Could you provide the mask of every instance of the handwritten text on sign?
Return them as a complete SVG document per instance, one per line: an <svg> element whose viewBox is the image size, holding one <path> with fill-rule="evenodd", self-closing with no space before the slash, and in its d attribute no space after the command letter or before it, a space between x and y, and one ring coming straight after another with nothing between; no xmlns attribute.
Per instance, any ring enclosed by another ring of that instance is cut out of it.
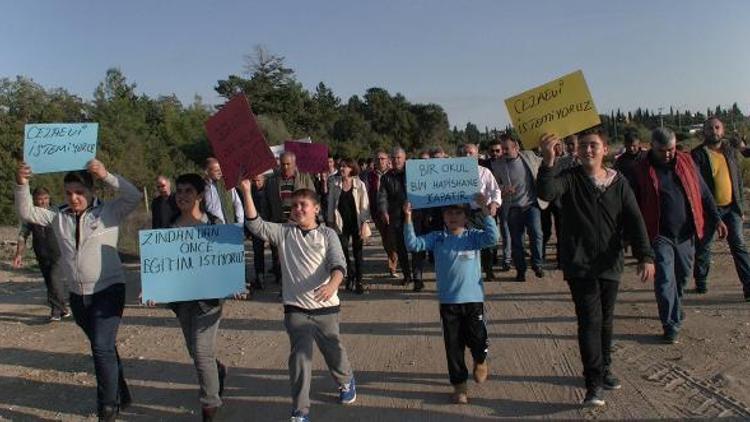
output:
<svg viewBox="0 0 750 422"><path fill-rule="evenodd" d="M478 163L476 158L468 157L460 158L406 160L406 174L407 196L414 209L437 207L471 202L480 190L478 179Z"/></svg>
<svg viewBox="0 0 750 422"><path fill-rule="evenodd" d="M143 230L139 232L142 289L143 301L151 300L158 303L204 299L223 298L245 289L244 236L243 227L232 225L207 225L181 228L153 230Z"/></svg>
<svg viewBox="0 0 750 422"><path fill-rule="evenodd" d="M39 174L44 173L85 169L87 162L94 158L96 154L98 123L83 123L77 124L53 123L51 124L26 124L24 132L24 160L31 168L33 172Z"/></svg>
<svg viewBox="0 0 750 422"><path fill-rule="evenodd" d="M540 138L545 133L551 133L563 137L600 124L600 119L581 70L579 70L548 83L532 89L513 97L506 99L505 103L513 125L517 131L525 147L530 148L537 146Z"/></svg>

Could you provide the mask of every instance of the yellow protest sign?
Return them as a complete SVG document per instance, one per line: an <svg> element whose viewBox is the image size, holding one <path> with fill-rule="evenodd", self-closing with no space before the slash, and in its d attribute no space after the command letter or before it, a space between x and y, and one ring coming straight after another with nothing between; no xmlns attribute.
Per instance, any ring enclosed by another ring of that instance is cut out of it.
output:
<svg viewBox="0 0 750 422"><path fill-rule="evenodd" d="M526 148L532 148L538 145L540 137L545 133L553 133L560 137L564 137L577 132L600 124L600 119L582 72L579 70L505 100L505 103L513 125Z"/></svg>

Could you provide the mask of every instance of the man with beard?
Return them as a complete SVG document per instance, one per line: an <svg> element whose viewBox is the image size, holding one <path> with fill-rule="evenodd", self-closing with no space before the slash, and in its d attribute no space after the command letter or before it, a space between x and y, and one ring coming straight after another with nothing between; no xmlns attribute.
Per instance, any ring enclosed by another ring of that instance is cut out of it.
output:
<svg viewBox="0 0 750 422"><path fill-rule="evenodd" d="M743 233L743 186L742 173L739 167L738 155L750 156L750 149L743 147L736 147L724 137L724 126L720 119L713 117L704 122L704 142L692 150L691 154L700 171L702 177L711 190L718 208L721 221L727 226L728 232L727 239L738 276L743 287L745 301L750 301L750 257L745 245ZM697 245L695 258L694 275L697 293L703 294L708 290L707 281L710 268L712 236L713 230L707 230L707 236ZM719 222L708 222L709 228Z"/></svg>

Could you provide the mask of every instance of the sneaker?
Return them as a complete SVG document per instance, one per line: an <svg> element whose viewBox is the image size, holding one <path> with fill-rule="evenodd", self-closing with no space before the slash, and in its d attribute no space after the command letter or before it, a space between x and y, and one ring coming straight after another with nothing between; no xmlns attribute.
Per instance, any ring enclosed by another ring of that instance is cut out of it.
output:
<svg viewBox="0 0 750 422"><path fill-rule="evenodd" d="M390 274L390 278L393 279L398 279L399 277L397 273L398 272L392 271L388 274Z"/></svg>
<svg viewBox="0 0 750 422"><path fill-rule="evenodd" d="M609 371L606 371L603 378L603 388L606 390L619 390L622 386L620 380Z"/></svg>
<svg viewBox="0 0 750 422"><path fill-rule="evenodd" d="M67 310L63 313L62 318L65 319L72 317L72 314L70 310Z"/></svg>
<svg viewBox="0 0 750 422"><path fill-rule="evenodd" d="M473 377L476 383L482 383L487 380L489 372L489 366L486 360L480 364L475 362L473 370Z"/></svg>
<svg viewBox="0 0 750 422"><path fill-rule="evenodd" d="M309 415L303 415L296 412L294 413L293 413L290 419L290 422L310 422L310 420Z"/></svg>
<svg viewBox="0 0 750 422"><path fill-rule="evenodd" d="M678 343L677 336L678 338L678 333L674 331L668 331L670 332L665 332L662 337L662 340L664 344L674 344Z"/></svg>
<svg viewBox="0 0 750 422"><path fill-rule="evenodd" d="M466 383L461 383L463 384L458 384L454 385L454 391L452 395L453 402L457 404L468 404L468 400L467 387Z"/></svg>
<svg viewBox="0 0 750 422"><path fill-rule="evenodd" d="M588 389L586 395L582 403L583 406L588 407L600 407L605 405L607 403L600 397L602 396L600 387L595 389Z"/></svg>
<svg viewBox="0 0 750 422"><path fill-rule="evenodd" d="M534 273L537 278L543 278L545 274L543 269L541 267L537 267L533 269Z"/></svg>
<svg viewBox="0 0 750 422"><path fill-rule="evenodd" d="M350 404L355 402L356 398L356 385L354 377L352 377L351 381L347 384L339 387L339 402L342 404Z"/></svg>
<svg viewBox="0 0 750 422"><path fill-rule="evenodd" d="M515 279L516 282L524 282L526 281L525 272L519 272L521 271L517 272Z"/></svg>
<svg viewBox="0 0 750 422"><path fill-rule="evenodd" d="M50 316L48 320L50 322L57 322L62 320L62 316L53 314L53 315Z"/></svg>

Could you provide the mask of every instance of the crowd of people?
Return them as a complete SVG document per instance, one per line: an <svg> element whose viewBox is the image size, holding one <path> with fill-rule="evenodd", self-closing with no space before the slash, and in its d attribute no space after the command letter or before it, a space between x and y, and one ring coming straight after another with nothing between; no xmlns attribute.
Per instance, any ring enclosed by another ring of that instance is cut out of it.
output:
<svg viewBox="0 0 750 422"><path fill-rule="evenodd" d="M689 153L678 149L676 136L670 129L658 128L651 133L651 149L642 148L635 132L625 135L625 150L608 167L609 143L606 133L597 127L562 139L552 134L543 136L537 150L524 150L519 140L506 132L490 143L485 157L474 144L463 144L455 154L478 159L479 194L468 204L413 210L406 193L406 151L400 146L365 159L329 157L327 170L319 175L299 171L294 153L283 152L275 170L243 180L236 187L226 187L218 159L207 158L203 173L177 176L174 191L169 177L159 175L151 208L153 229L215 224L242 224L253 250L253 272L247 271L247 290L234 295L239 300L266 287L265 247L271 248L270 275L279 286L285 315L283 322L290 340L289 371L293 401L292 421L309 421L313 344L317 344L339 389L341 404L356 401L356 379L339 331L339 288L365 295L373 278L364 273L363 246L375 228L379 233L388 266L383 270L393 283L422 292L426 267L434 265L449 377L455 403L468 403L468 370L463 356L467 347L472 355L474 381L483 382L489 375L487 330L485 324L483 283L496 280L495 271L506 272L515 267L515 282L526 282L528 265L537 279L553 268L560 269L569 286L578 322L578 338L586 390L584 406L604 406L603 391L622 387L612 370L613 315L627 247L638 262L638 275L644 282L653 281L664 343L677 343L684 316L681 300L693 275L696 293L707 293L711 245L715 238L727 239L746 300L750 302L750 259L743 239L743 189L738 157L750 155L750 149L726 140L722 121L712 117L705 122L703 142ZM65 205L52 208L46 188L29 189L32 168L21 162L16 177L15 202L22 224L14 266L21 268L27 237L33 235L33 247L48 290L51 322L72 316L90 341L96 377L99 420L111 421L132 402L115 342L125 303L124 275L117 248L119 223L143 200L139 190L125 179L109 172L101 162L92 160L85 171L69 172L64 178ZM198 375L203 420L212 420L219 410L228 368L217 359L216 340L222 313L223 299L207 299L167 304L177 317ZM112 201L99 201L93 181L100 180L119 193ZM450 156L440 146L410 154L414 159L443 158ZM546 263L553 233L556 244L556 260Z"/></svg>

